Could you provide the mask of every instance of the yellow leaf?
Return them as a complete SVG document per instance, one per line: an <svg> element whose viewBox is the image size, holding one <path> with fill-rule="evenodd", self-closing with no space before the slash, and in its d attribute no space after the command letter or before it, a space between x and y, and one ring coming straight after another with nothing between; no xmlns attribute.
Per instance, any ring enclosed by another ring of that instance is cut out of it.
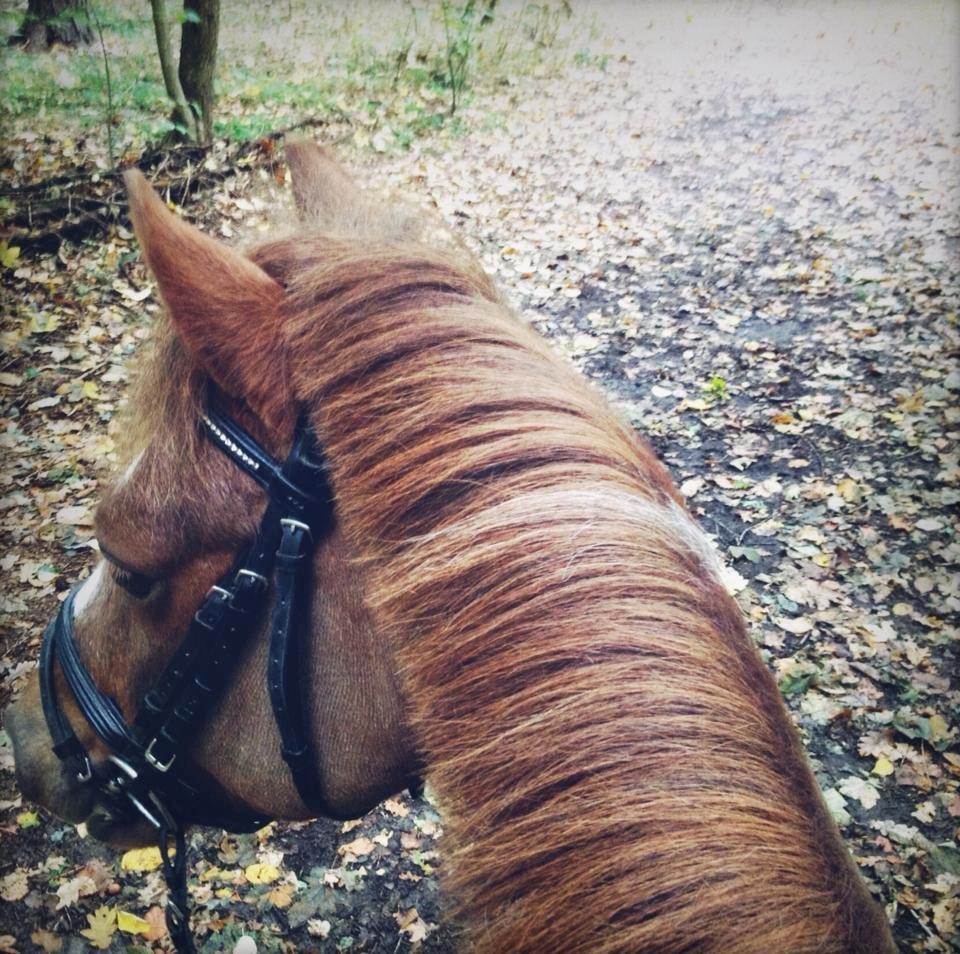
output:
<svg viewBox="0 0 960 954"><path fill-rule="evenodd" d="M795 538L801 541L809 542L820 545L824 543L826 538L823 533L818 527L812 526L803 526L798 531Z"/></svg>
<svg viewBox="0 0 960 954"><path fill-rule="evenodd" d="M96 948L104 950L110 947L112 939L117 927L117 919L115 910L102 906L93 913L87 915L89 927L81 931L81 935L89 939Z"/></svg>
<svg viewBox="0 0 960 954"><path fill-rule="evenodd" d="M160 867L162 863L160 852L157 847L148 847L150 848L133 849L126 852L121 858L121 869L140 872L152 871Z"/></svg>
<svg viewBox="0 0 960 954"><path fill-rule="evenodd" d="M290 906L293 900L294 886L288 883L283 883L272 889L267 896L268 900L275 906L279 908L284 909Z"/></svg>
<svg viewBox="0 0 960 954"><path fill-rule="evenodd" d="M40 825L38 814L33 811L23 811L16 816L16 821L19 827L26 829L36 827Z"/></svg>
<svg viewBox="0 0 960 954"><path fill-rule="evenodd" d="M855 480L848 478L844 478L839 481L836 486L839 494L845 501L852 503L857 503L862 499L863 495L860 485Z"/></svg>
<svg viewBox="0 0 960 954"><path fill-rule="evenodd" d="M117 925L121 931L130 934L146 934L151 931L152 925L146 920L134 914L123 911L117 911Z"/></svg>
<svg viewBox="0 0 960 954"><path fill-rule="evenodd" d="M246 879L253 884L269 884L277 880L280 876L280 871L276 866L269 864L261 863L257 863L248 866L244 872Z"/></svg>
<svg viewBox="0 0 960 954"><path fill-rule="evenodd" d="M891 775L894 771L894 766L890 760L881 754L877 759L871 773L881 777L885 777Z"/></svg>
<svg viewBox="0 0 960 954"><path fill-rule="evenodd" d="M930 737L932 741L939 741L946 738L949 734L949 725L941 715L937 714L929 718Z"/></svg>
<svg viewBox="0 0 960 954"><path fill-rule="evenodd" d="M87 380L83 382L82 391L85 396L92 399L98 398L99 394L98 386L96 382L92 380Z"/></svg>
<svg viewBox="0 0 960 954"><path fill-rule="evenodd" d="M52 332L59 327L59 319L48 313L36 313L31 316L28 327L30 333L37 334L43 334Z"/></svg>
<svg viewBox="0 0 960 954"><path fill-rule="evenodd" d="M5 240L0 245L0 263L6 268L11 268L15 267L20 255L21 247L9 246Z"/></svg>

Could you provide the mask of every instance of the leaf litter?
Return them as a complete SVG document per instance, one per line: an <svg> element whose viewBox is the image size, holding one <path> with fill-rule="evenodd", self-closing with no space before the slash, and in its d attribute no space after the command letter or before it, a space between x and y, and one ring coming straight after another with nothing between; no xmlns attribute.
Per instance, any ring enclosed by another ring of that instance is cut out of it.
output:
<svg viewBox="0 0 960 954"><path fill-rule="evenodd" d="M342 150L351 165L411 196L426 196L477 252L524 316L599 385L653 442L729 566L729 579L806 741L827 801L866 877L887 906L904 950L948 951L960 925L960 767L957 674L958 560L957 344L958 158L954 10L933 2L917 4L908 19L885 7L834 6L828 18L809 8L758 7L748 23L719 6L609 4L602 29L624 36L607 47L604 70L571 65L563 74L526 78L465 107L470 132L458 140L444 134L397 154L349 142ZM68 587L87 572L95 545L90 520L99 482L113 464L113 422L125 395L128 362L147 337L157 302L129 231L115 226L103 241L30 256L3 247L2 482L4 532L0 681L5 701L36 659L41 629ZM264 950L453 950L457 929L445 921L436 881L442 862L442 821L431 801L391 798L359 823L276 824L252 837L205 832L190 835L194 923L204 950L228 948L246 934ZM1 748L0 891L5 950L59 950L70 942L106 950L120 937L153 950L169 950L162 919L163 881L150 856L116 855L44 813L20 805L7 748ZM240 169L182 211L214 234L264 234L276 205L290 200L267 169Z"/></svg>

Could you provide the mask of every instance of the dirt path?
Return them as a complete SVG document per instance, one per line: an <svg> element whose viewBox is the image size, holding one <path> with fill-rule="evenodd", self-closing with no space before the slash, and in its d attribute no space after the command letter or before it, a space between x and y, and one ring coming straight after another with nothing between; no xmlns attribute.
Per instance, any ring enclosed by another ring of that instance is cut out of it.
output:
<svg viewBox="0 0 960 954"><path fill-rule="evenodd" d="M808 5L803 10L747 6L627 3L603 7L604 31L624 34L601 71L595 53L563 77L524 82L473 105L466 138L414 143L414 152L388 157L346 152L371 178L430 200L480 254L520 310L611 395L660 450L732 569L730 580L800 724L834 813L908 950L948 951L960 924L958 828L957 556L960 551L950 510L958 503L956 325L960 241L957 4L916 3L905 18L893 5ZM101 246L35 262L20 280L35 323L22 340L4 328L16 360L5 365L5 510L9 543L1 555L6 642L0 672L6 693L35 657L38 626L87 562L87 506L95 499L97 462L110 456L108 422L122 393L125 360L142 339L145 275L128 259L130 236L119 233ZM443 923L436 883L442 821L429 805L400 799L342 833L336 825L278 826L258 836L195 835L192 859L198 928L219 930L206 949L217 950L247 929L267 951L281 938L290 948L389 952L415 942L432 951L450 950L455 936ZM121 870L116 856L18 801L3 753L0 930L18 950L86 950L87 915L106 905L145 917L162 896L156 871ZM269 223L275 201L289 202L273 182L244 173L192 212L228 237ZM277 880L257 885L243 874L255 861L276 867ZM134 939L117 931L114 949Z"/></svg>

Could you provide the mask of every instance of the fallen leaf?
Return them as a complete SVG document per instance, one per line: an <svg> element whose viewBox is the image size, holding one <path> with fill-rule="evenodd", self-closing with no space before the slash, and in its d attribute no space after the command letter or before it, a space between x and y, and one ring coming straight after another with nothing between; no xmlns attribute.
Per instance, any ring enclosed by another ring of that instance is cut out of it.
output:
<svg viewBox="0 0 960 954"><path fill-rule="evenodd" d="M245 878L252 884L270 884L275 881L280 877L281 872L275 865L262 863L255 863L246 867L244 871Z"/></svg>
<svg viewBox="0 0 960 954"><path fill-rule="evenodd" d="M849 478L844 478L839 481L836 486L838 494L846 501L850 503L857 503L861 501L863 497L863 489L856 481Z"/></svg>
<svg viewBox="0 0 960 954"><path fill-rule="evenodd" d="M842 827L847 825L851 822L851 817L846 809L846 801L843 795L835 788L830 788L823 791L823 796L831 815L836 823Z"/></svg>
<svg viewBox="0 0 960 954"><path fill-rule="evenodd" d="M57 954L62 948L63 942L57 935L50 931L43 929L39 929L31 934L31 941L40 948L49 954Z"/></svg>
<svg viewBox="0 0 960 954"><path fill-rule="evenodd" d="M721 567L721 581L726 591L731 595L735 595L748 587L749 581L734 569L725 565Z"/></svg>
<svg viewBox="0 0 960 954"><path fill-rule="evenodd" d="M89 927L79 933L89 939L96 948L103 950L107 949L111 944L113 936L117 929L117 917L114 909L103 906L87 916Z"/></svg>
<svg viewBox="0 0 960 954"><path fill-rule="evenodd" d="M409 814L409 810L398 798L389 798L382 804L387 812L398 817L405 817Z"/></svg>
<svg viewBox="0 0 960 954"><path fill-rule="evenodd" d="M427 936L432 928L420 916L416 908L399 911L393 915L399 926L401 933L406 934L412 945L419 945Z"/></svg>
<svg viewBox="0 0 960 954"><path fill-rule="evenodd" d="M0 245L0 264L5 268L15 268L20 257L21 248L17 246L9 246L5 239Z"/></svg>
<svg viewBox="0 0 960 954"><path fill-rule="evenodd" d="M59 326L60 322L58 318L48 313L37 313L32 316L28 325L29 332L32 334L45 334L55 331Z"/></svg>
<svg viewBox="0 0 960 954"><path fill-rule="evenodd" d="M149 930L143 935L145 940L152 941L159 940L167 936L168 932L166 924L165 912L159 905L155 905L146 912L144 918L150 926Z"/></svg>
<svg viewBox="0 0 960 954"><path fill-rule="evenodd" d="M361 836L346 844L342 845L338 848L338 853L344 856L352 856L356 858L361 858L367 856L374 850L375 846L374 842L365 836Z"/></svg>
<svg viewBox="0 0 960 954"><path fill-rule="evenodd" d="M859 801L862 806L868 810L874 807L879 799L879 794L875 786L865 779L855 776L851 776L844 780L837 786L839 791L845 796Z"/></svg>
<svg viewBox="0 0 960 954"><path fill-rule="evenodd" d="M810 526L804 526L799 529L796 534L796 539L803 541L810 542L820 545L824 543L826 539L822 531L818 527Z"/></svg>
<svg viewBox="0 0 960 954"><path fill-rule="evenodd" d="M103 892L114 880L114 874L113 869L100 859L94 858L82 868L79 874L90 878L94 885L97 892Z"/></svg>
<svg viewBox="0 0 960 954"><path fill-rule="evenodd" d="M276 907L282 909L288 908L292 902L295 889L294 885L285 882L272 889L267 895L267 899Z"/></svg>
<svg viewBox="0 0 960 954"><path fill-rule="evenodd" d="M0 878L0 898L9 902L17 901L25 897L29 889L27 873L24 869L18 869Z"/></svg>
<svg viewBox="0 0 960 954"><path fill-rule="evenodd" d="M797 617L793 618L783 617L777 617L774 621L778 627L794 635L801 635L809 632L813 627L813 623L807 617Z"/></svg>
<svg viewBox="0 0 960 954"><path fill-rule="evenodd" d="M56 893L58 898L57 911L77 903L81 897L86 897L98 893L97 883L88 875L81 873L58 886Z"/></svg>
<svg viewBox="0 0 960 954"><path fill-rule="evenodd" d="M116 915L118 929L126 933L137 935L145 935L149 933L152 927L149 921L134 914L125 911L119 910Z"/></svg>
<svg viewBox="0 0 960 954"><path fill-rule="evenodd" d="M147 872L155 870L163 864L159 849L154 846L149 848L132 849L124 853L121 859L121 868L128 871Z"/></svg>
<svg viewBox="0 0 960 954"><path fill-rule="evenodd" d="M61 508L57 513L56 522L61 525L78 526L92 526L93 522L93 516L89 507L84 505L72 505Z"/></svg>
<svg viewBox="0 0 960 954"><path fill-rule="evenodd" d="M886 757L882 755L877 758L874 766L872 770L872 774L882 777L892 775L895 769L893 763Z"/></svg>

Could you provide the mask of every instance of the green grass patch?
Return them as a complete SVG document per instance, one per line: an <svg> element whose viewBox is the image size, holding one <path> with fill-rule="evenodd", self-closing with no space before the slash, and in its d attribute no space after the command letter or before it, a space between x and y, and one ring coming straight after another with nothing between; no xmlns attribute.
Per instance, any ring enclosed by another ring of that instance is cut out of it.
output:
<svg viewBox="0 0 960 954"><path fill-rule="evenodd" d="M222 11L216 86L215 136L245 141L305 120L347 115L356 129L356 142L383 151L409 149L416 140L438 134L461 135L473 121L488 125L492 121L476 108L487 95L526 74L559 71L569 64L601 69L607 64L583 44L589 31L575 20L565 0L536 3L502 0L491 12L484 1L416 0L389 5L359 0L353 4L316 6L300 0L274 5L241 0ZM164 90L149 11L136 9L121 0L95 0L94 8L103 33L111 77L112 112L109 108L104 58L98 40L89 46L29 54L12 47L5 52L5 86L0 101L0 120L12 133L10 140L45 141L49 158L40 164L38 175L53 162L54 152L71 159L75 150L102 167L108 164L105 133L109 122L114 144L114 161L132 156L162 141L171 130L171 106ZM171 7L169 12L172 49L179 50L179 22ZM3 32L12 33L20 20L7 15L2 22Z"/></svg>

